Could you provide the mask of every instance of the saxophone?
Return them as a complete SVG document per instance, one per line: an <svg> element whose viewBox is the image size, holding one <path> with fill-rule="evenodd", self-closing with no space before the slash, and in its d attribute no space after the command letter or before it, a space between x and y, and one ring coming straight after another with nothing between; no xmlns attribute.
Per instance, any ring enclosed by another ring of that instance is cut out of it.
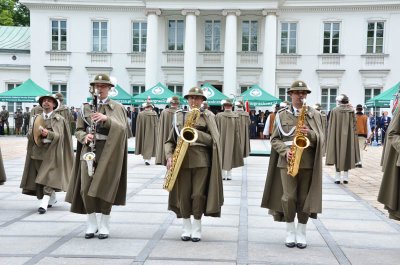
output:
<svg viewBox="0 0 400 265"><path fill-rule="evenodd" d="M196 141L198 137L198 133L194 127L200 116L200 110L197 108L192 108L188 115L183 128L182 129L175 149L173 155L172 160L172 164L166 173L164 181L163 188L164 189L170 192L172 190L184 158L188 148L189 144Z"/></svg>
<svg viewBox="0 0 400 265"><path fill-rule="evenodd" d="M301 132L301 129L304 125L306 112L307 110L306 101L307 100L303 99L303 104L297 125L296 124L295 136L293 140L293 143L291 147L292 157L288 162L288 169L287 174L293 177L297 175L299 170L299 166L301 159L303 151L305 148L309 147L310 143L309 139L307 138L305 134Z"/></svg>

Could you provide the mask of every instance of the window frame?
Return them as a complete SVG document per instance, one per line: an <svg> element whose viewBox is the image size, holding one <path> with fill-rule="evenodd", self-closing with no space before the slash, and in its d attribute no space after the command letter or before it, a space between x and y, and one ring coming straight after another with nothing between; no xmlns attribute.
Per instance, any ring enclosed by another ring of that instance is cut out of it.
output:
<svg viewBox="0 0 400 265"><path fill-rule="evenodd" d="M281 102L286 101L291 102L291 99L288 93L286 92L290 89L290 85L288 86L279 86L278 89L277 94L279 96L277 97L283 101ZM284 89L284 93L281 93L283 89Z"/></svg>
<svg viewBox="0 0 400 265"><path fill-rule="evenodd" d="M183 97L183 84L170 84L166 86L168 87L167 88L173 92L175 94ZM177 88L180 87L179 89ZM178 91L179 90L181 91Z"/></svg>
<svg viewBox="0 0 400 265"><path fill-rule="evenodd" d="M14 101L15 102L6 102L6 108L11 116L12 115L13 115L18 107L20 107L22 111L22 102L18 102ZM7 82L5 85L8 91L15 88L16 87L22 84L22 82ZM12 87L9 86L12 85Z"/></svg>
<svg viewBox="0 0 400 265"><path fill-rule="evenodd" d="M367 21L367 27L366 46L366 53L369 54L384 54L385 42L385 33L386 21L384 20L369 20L371 21ZM369 26L372 22L374 24L373 35L373 44L371 45L368 44L368 40L372 37L369 37ZM377 37L377 33L378 29L377 27L378 23L382 23L383 24L382 31L382 37ZM382 40L382 44L378 45L377 44L377 38L381 38ZM377 52L377 46L381 46L382 51L381 52ZM372 50L370 53L369 49L372 45Z"/></svg>
<svg viewBox="0 0 400 265"><path fill-rule="evenodd" d="M67 104L68 92L68 87L67 83L52 83L50 84L51 92L52 94L61 93L63 96L63 104ZM65 86L65 90L63 90L62 86ZM57 87L57 89L53 89L56 87Z"/></svg>
<svg viewBox="0 0 400 265"><path fill-rule="evenodd" d="M91 21L92 27L91 26L92 45L92 52L105 52L105 53L109 51L109 22L108 20L100 19L95 19ZM99 23L99 28L98 45L99 49L97 50L95 50L95 48L94 23ZM106 40L104 45L106 46L104 50L103 48L102 39L103 37L101 33L102 31L102 23L106 23L106 27L105 29L107 34L106 35Z"/></svg>
<svg viewBox="0 0 400 265"><path fill-rule="evenodd" d="M341 26L341 22L339 21L327 21L323 22L323 36L322 53L325 54L340 54L340 44ZM334 33L337 31L333 29L335 24L339 25L338 26L338 28L337 33L338 31L337 45L335 45L333 43L336 38L334 38ZM329 30L328 35L329 33L329 38L326 38L325 35L326 32L325 27L328 23L329 25ZM329 40L329 45L327 46L325 44L325 40ZM337 52L334 52L333 50L335 46L337 46ZM325 47L330 47L329 48L329 51L325 52Z"/></svg>
<svg viewBox="0 0 400 265"><path fill-rule="evenodd" d="M50 43L51 47L50 50L53 51L67 51L68 47L68 23L67 19L55 18L51 18L50 21ZM61 27L61 23L64 22L65 22L65 49L62 49L62 41L61 39L63 35L61 33L62 28ZM53 34L53 22L57 22L57 35L54 35ZM57 49L54 49L53 46L55 44L53 40L53 37L55 36L57 37L56 46L57 44Z"/></svg>
<svg viewBox="0 0 400 265"><path fill-rule="evenodd" d="M241 51L244 52L258 52L259 48L259 38L260 34L259 33L260 29L260 25L259 20L255 19L254 20L250 18L241 20ZM247 49L244 49L244 44L243 40L245 36L244 35L244 25L247 21L249 25L248 37L247 35L249 41L247 44ZM256 35L256 43L252 43L251 41L252 37L252 24L255 23L257 24L256 32L255 37ZM251 49L252 45L256 45L256 49L254 50Z"/></svg>
<svg viewBox="0 0 400 265"><path fill-rule="evenodd" d="M131 48L132 52L146 52L147 49L147 21L132 21L131 26L132 26L132 30L131 32L132 36L131 41L132 41L132 45ZM135 31L134 26L135 24L139 24L139 35L138 39L139 39L138 47L138 51L135 51L134 46L135 48L134 40L135 38L134 29ZM146 26L145 30L143 28L143 24L145 24ZM145 31L145 36L144 38L143 36L143 31ZM145 40L145 42L143 45L143 40Z"/></svg>
<svg viewBox="0 0 400 265"><path fill-rule="evenodd" d="M183 52L185 47L184 48L185 36L185 20L182 18L171 18L167 20L167 50L173 52ZM174 43L173 41L174 48L172 49L170 49L170 22L173 21L175 22L174 33ZM178 27L178 23L182 22L182 47L180 50L178 46L179 45L178 40L178 29L181 29Z"/></svg>
<svg viewBox="0 0 400 265"><path fill-rule="evenodd" d="M131 86L131 90L130 92L132 93L129 93L133 96L139 95L140 94L146 91L145 86L144 84L132 84ZM134 92L134 87L137 87L138 89L138 93Z"/></svg>
<svg viewBox="0 0 400 265"><path fill-rule="evenodd" d="M221 19L206 19L204 22L204 51L207 52L220 52L221 50L221 45L222 37L221 39L222 33L222 23ZM206 49L207 45L206 46L207 38L206 31L207 23L211 23L211 49L209 50ZM216 37L215 28L216 22L220 23L219 24L219 35L217 36ZM216 38L218 38L218 47L216 47Z"/></svg>
<svg viewBox="0 0 400 265"><path fill-rule="evenodd" d="M321 87L321 97L320 99L322 111L323 110L327 112L328 112L333 109L336 105L336 98L339 94L339 87L335 87L337 86L333 87ZM324 90L328 90L328 94L326 95L323 94ZM330 92L334 89L336 93L334 95ZM324 97L328 99L326 101L325 103Z"/></svg>
<svg viewBox="0 0 400 265"><path fill-rule="evenodd" d="M297 47L298 41L297 43L298 31L298 26L299 26L297 21L282 21L280 24L280 54L297 54ZM288 40L285 48L286 50L286 52L282 52L283 36L282 38L283 30L283 24L288 24L288 31L287 29L288 35L286 39L287 40ZM291 43L292 43L293 38L290 37L290 32L294 30L290 30L293 26L294 25L296 26L295 31L295 37L294 41L295 43L294 47L295 51L294 52L290 52Z"/></svg>

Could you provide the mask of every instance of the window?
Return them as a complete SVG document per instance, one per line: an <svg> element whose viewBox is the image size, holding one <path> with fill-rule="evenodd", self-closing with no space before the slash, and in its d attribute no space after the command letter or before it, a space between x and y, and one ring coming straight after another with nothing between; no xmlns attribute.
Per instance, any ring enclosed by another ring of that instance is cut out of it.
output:
<svg viewBox="0 0 400 265"><path fill-rule="evenodd" d="M134 96L140 94L145 91L145 85L132 85L132 94L131 92L132 96Z"/></svg>
<svg viewBox="0 0 400 265"><path fill-rule="evenodd" d="M289 87L281 87L277 90L279 91L278 94L279 99L281 99L283 101L289 101L289 102L291 101L290 97L287 93L287 92L289 89Z"/></svg>
<svg viewBox="0 0 400 265"><path fill-rule="evenodd" d="M365 92L364 101L365 102L370 99L378 95L382 92L382 89L380 88L365 88ZM380 112L381 113L380 109L382 108L374 108L374 111L375 115L379 116Z"/></svg>
<svg viewBox="0 0 400 265"><path fill-rule="evenodd" d="M108 48L107 49L108 35L108 22L106 21L93 21L93 32L92 34L93 40L92 39L93 44L92 51L95 52L107 52Z"/></svg>
<svg viewBox="0 0 400 265"><path fill-rule="evenodd" d="M338 89L336 88L322 88L321 92L321 104L322 110L328 111L332 109L336 106L336 100Z"/></svg>
<svg viewBox="0 0 400 265"><path fill-rule="evenodd" d="M324 32L323 49L323 53L326 54L335 54L339 53L339 45L340 27L340 23L324 23Z"/></svg>
<svg viewBox="0 0 400 265"><path fill-rule="evenodd" d="M168 25L168 50L173 51L183 50L184 40L184 21L182 20L169 20Z"/></svg>
<svg viewBox="0 0 400 265"><path fill-rule="evenodd" d="M67 50L67 30L66 25L67 27L67 21L65 20L52 20L51 23L52 45L51 49L54 51L63 51Z"/></svg>
<svg viewBox="0 0 400 265"><path fill-rule="evenodd" d="M221 28L221 21L219 20L208 20L206 21L205 22L205 51L220 51Z"/></svg>
<svg viewBox="0 0 400 265"><path fill-rule="evenodd" d="M135 22L132 24L133 36L133 46L132 51L135 52L146 52L147 34L147 23L145 22Z"/></svg>
<svg viewBox="0 0 400 265"><path fill-rule="evenodd" d="M183 85L168 85L168 89L175 93L176 94L180 96L183 96Z"/></svg>
<svg viewBox="0 0 400 265"><path fill-rule="evenodd" d="M286 23L286 22L281 24L281 54L293 54L297 52L296 50L297 40L297 23Z"/></svg>
<svg viewBox="0 0 400 265"><path fill-rule="evenodd" d="M241 94L245 92L246 91L252 87L250 86L240 86L240 92Z"/></svg>
<svg viewBox="0 0 400 265"><path fill-rule="evenodd" d="M368 23L367 42L367 53L383 53L383 47L384 27L384 22L370 22Z"/></svg>
<svg viewBox="0 0 400 265"><path fill-rule="evenodd" d="M257 51L258 35L258 21L243 21L242 24L242 51Z"/></svg>
<svg viewBox="0 0 400 265"><path fill-rule="evenodd" d="M51 84L52 94L61 93L63 96L63 104L66 104L67 102L67 85L65 84Z"/></svg>
<svg viewBox="0 0 400 265"><path fill-rule="evenodd" d="M6 107L10 114L11 115L15 112L17 108L21 108L22 111L22 102L8 102ZM8 83L7 86L7 90L10 90L22 84L20 83Z"/></svg>

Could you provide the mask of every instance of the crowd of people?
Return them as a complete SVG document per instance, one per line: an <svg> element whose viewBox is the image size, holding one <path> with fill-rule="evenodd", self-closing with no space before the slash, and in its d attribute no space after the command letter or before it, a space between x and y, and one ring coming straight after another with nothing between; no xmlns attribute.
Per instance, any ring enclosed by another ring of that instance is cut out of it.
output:
<svg viewBox="0 0 400 265"><path fill-rule="evenodd" d="M45 214L57 201L56 192L66 191L66 201L71 204L70 211L88 217L84 238L108 239L110 232L110 219L113 205L125 205L127 188L127 152L128 138L135 136L135 155L142 155L145 166L151 166L151 159L155 156L155 164L166 166L165 188L169 191L168 207L182 222L181 241L199 242L202 237L202 221L203 216L220 217L224 200L223 183L232 179L232 169L244 166L244 159L250 155L250 138L269 138L272 146L261 206L269 210L275 221L286 223L285 245L289 248L307 248L306 231L309 218L316 218L322 211L322 158L326 155L326 164L336 166L335 184L349 184L349 170L362 166L362 152L376 135L377 127L382 131L382 144L386 143L383 159L384 175L378 200L384 204L391 218L400 220L400 207L396 203L400 197L398 186L391 184L399 174L399 163L389 163L389 157L398 157L400 131L398 123L400 112L395 115L392 123L386 113L379 119L365 115L362 105L353 107L347 95L341 94L336 99L338 105L326 114L318 103L312 107L307 104L307 96L312 92L304 81L294 81L287 93L292 101L276 105L274 112L245 112L243 101L221 100L221 112L217 113L210 111L202 90L197 87L192 87L184 97L188 102L187 108L180 108L179 96L170 98L166 110L157 110L150 100L144 101L139 112L136 108L126 108L109 97L109 91L114 85L107 74L98 74L91 83L93 103L85 104L79 111L73 111L63 104L62 94L41 96L37 105L29 112L29 124L22 130L27 130L28 141L26 159L20 186L23 194L34 196L38 199L38 214ZM7 180L0 151L0 186ZM72 135L77 139L76 155L73 150Z"/></svg>

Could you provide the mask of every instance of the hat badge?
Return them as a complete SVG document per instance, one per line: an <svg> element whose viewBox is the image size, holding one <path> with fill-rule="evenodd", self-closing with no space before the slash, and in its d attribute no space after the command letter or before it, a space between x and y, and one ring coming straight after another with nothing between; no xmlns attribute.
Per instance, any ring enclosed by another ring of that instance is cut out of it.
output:
<svg viewBox="0 0 400 265"><path fill-rule="evenodd" d="M101 75L97 78L100 80L102 80L102 76Z"/></svg>
<svg viewBox="0 0 400 265"><path fill-rule="evenodd" d="M302 87L303 85L303 83L301 82L299 82L299 86Z"/></svg>

